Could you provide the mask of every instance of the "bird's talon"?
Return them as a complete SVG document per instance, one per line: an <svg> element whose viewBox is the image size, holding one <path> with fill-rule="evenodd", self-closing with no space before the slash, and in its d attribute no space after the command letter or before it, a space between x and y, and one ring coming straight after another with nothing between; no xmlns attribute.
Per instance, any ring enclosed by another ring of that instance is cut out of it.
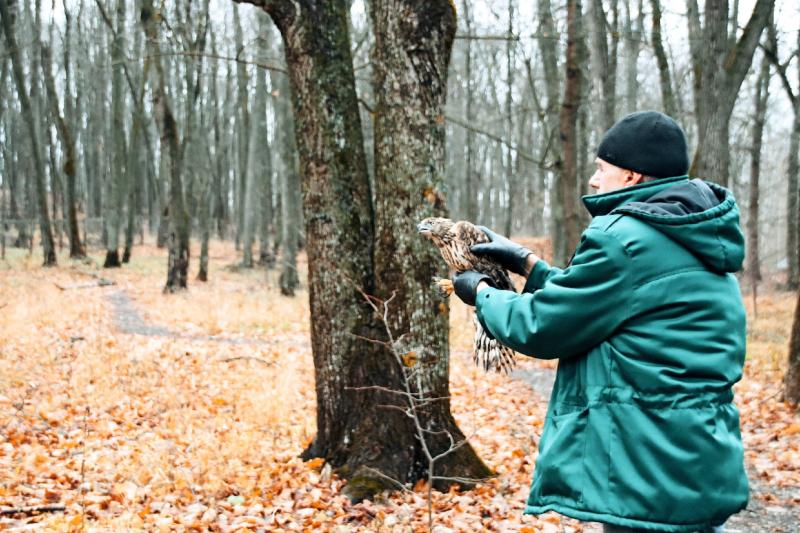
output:
<svg viewBox="0 0 800 533"><path fill-rule="evenodd" d="M453 281L447 278L439 278L441 279L436 279L434 283L437 287L440 293L445 297L448 297L454 292Z"/></svg>

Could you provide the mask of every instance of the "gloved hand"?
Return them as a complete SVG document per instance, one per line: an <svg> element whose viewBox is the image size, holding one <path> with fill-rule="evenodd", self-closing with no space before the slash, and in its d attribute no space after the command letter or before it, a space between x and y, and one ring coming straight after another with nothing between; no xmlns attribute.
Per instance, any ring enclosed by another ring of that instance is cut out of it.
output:
<svg viewBox="0 0 800 533"><path fill-rule="evenodd" d="M486 282L489 285L494 286L494 284L489 276L472 270L467 270L453 275L453 283L454 291L461 300L468 305L475 306L478 285L482 282Z"/></svg>
<svg viewBox="0 0 800 533"><path fill-rule="evenodd" d="M491 242L473 245L470 249L475 254L487 256L495 261L511 272L524 276L528 274L526 267L526 259L534 252L483 226L478 226L491 240Z"/></svg>

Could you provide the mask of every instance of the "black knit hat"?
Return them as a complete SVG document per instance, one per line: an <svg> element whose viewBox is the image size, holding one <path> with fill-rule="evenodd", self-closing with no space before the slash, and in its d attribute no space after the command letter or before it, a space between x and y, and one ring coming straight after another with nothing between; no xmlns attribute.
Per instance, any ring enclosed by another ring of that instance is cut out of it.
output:
<svg viewBox="0 0 800 533"><path fill-rule="evenodd" d="M630 114L620 120L607 131L601 141L596 156L616 166L657 178L673 177L687 174L689 165L686 137L680 126L671 117L656 111L643 111Z"/></svg>

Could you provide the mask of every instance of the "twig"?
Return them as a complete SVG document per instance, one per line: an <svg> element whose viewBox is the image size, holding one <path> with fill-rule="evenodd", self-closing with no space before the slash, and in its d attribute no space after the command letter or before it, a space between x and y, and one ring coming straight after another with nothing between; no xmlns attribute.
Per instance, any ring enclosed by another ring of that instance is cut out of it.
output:
<svg viewBox="0 0 800 533"><path fill-rule="evenodd" d="M7 515L15 515L20 514L29 515L48 512L60 512L65 511L65 506L58 504L53 504L49 505L32 506L18 507L6 507L0 508L0 515L6 516Z"/></svg>
<svg viewBox="0 0 800 533"><path fill-rule="evenodd" d="M403 390L399 391L380 386L360 387L353 389L370 390L375 390L394 394L405 397L408 404L406 408L393 405L381 405L377 407L399 410L408 416L412 421L421 450L428 464L427 473L427 500L428 530L432 530L434 521L433 514L433 482L439 480L467 484L473 484L479 481L464 477L434 476L437 461L456 451L468 442L469 437L465 437L457 442L448 430L436 430L424 427L420 417L419 409L432 402L447 398L426 398L423 391L413 391L411 381L417 369L407 367L404 363L402 355L397 347L396 342L389 323L389 305L398 293L393 291L392 296L385 301L371 295L366 294L358 285L350 281L355 288L380 318L384 327L388 340L378 342L388 347L402 373ZM431 450L427 441L427 436L446 435L449 441L449 445L444 451L435 455ZM377 475L403 486L395 480L379 472L375 471ZM371 341L375 339L364 339Z"/></svg>
<svg viewBox="0 0 800 533"><path fill-rule="evenodd" d="M383 473L378 470L368 466L364 466L364 469L376 475L381 478L389 481L397 485L401 489L407 492L414 492L409 489L401 482Z"/></svg>
<svg viewBox="0 0 800 533"><path fill-rule="evenodd" d="M478 128L473 125L451 115L446 115L445 118L447 121L473 132L486 137L493 141L501 143L511 150L513 150L519 157L537 165L546 170L548 169L533 155L521 149L513 143L493 133Z"/></svg>
<svg viewBox="0 0 800 533"><path fill-rule="evenodd" d="M344 388L346 390L363 391L374 391L387 392L385 393L400 395L406 397L414 397L403 391L396 390L381 386L373 386L351 387L349 386Z"/></svg>
<svg viewBox="0 0 800 533"><path fill-rule="evenodd" d="M431 480L442 481L450 481L459 483L470 484L474 484L491 480L491 477L483 478L469 478L454 476L431 476Z"/></svg>
<svg viewBox="0 0 800 533"><path fill-rule="evenodd" d="M360 335L348 332L349 335L360 340L364 340L364 341L384 346L391 348L391 345L385 341L374 339Z"/></svg>
<svg viewBox="0 0 800 533"><path fill-rule="evenodd" d="M67 285L61 285L58 283L54 282L54 285L58 288L63 291L69 290L89 288L109 286L116 285L116 282L104 278L100 278L97 282L89 283L79 283Z"/></svg>
<svg viewBox="0 0 800 533"><path fill-rule="evenodd" d="M85 531L86 512L85 491L84 485L85 481L85 471L86 449L86 442L88 438L88 415L90 411L89 406L86 406L83 419L84 431L83 430L82 453L80 476L81 482L79 488L81 498L80 503L82 512L81 515L81 531Z"/></svg>
<svg viewBox="0 0 800 533"><path fill-rule="evenodd" d="M284 74L288 74L286 69L270 64L257 61L249 61L235 57L191 51L179 51L175 52L165 52L156 54L152 54L143 56L143 59L149 59L161 57L176 56L211 59L227 61L233 61L237 63L248 65L255 65L256 67Z"/></svg>
<svg viewBox="0 0 800 533"><path fill-rule="evenodd" d="M237 356L221 359L219 360L222 362L230 362L240 360L252 360L258 362L267 366L273 366L274 362L267 361L263 359L257 357L251 356Z"/></svg>

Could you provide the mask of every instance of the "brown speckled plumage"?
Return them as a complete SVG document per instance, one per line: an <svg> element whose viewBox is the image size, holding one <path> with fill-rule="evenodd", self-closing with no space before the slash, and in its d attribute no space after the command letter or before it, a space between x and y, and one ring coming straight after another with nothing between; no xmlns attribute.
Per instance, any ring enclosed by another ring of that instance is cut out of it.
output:
<svg viewBox="0 0 800 533"><path fill-rule="evenodd" d="M499 265L486 257L473 254L470 250L471 246L489 241L488 237L475 225L466 221L454 221L444 218L428 218L419 223L420 232L431 240L438 248L451 273L469 270L474 270L488 275L497 289L515 290L507 272ZM514 351L501 344L484 330L477 319L473 317L476 328L474 355L474 362L486 370L492 369L508 373L515 364Z"/></svg>

